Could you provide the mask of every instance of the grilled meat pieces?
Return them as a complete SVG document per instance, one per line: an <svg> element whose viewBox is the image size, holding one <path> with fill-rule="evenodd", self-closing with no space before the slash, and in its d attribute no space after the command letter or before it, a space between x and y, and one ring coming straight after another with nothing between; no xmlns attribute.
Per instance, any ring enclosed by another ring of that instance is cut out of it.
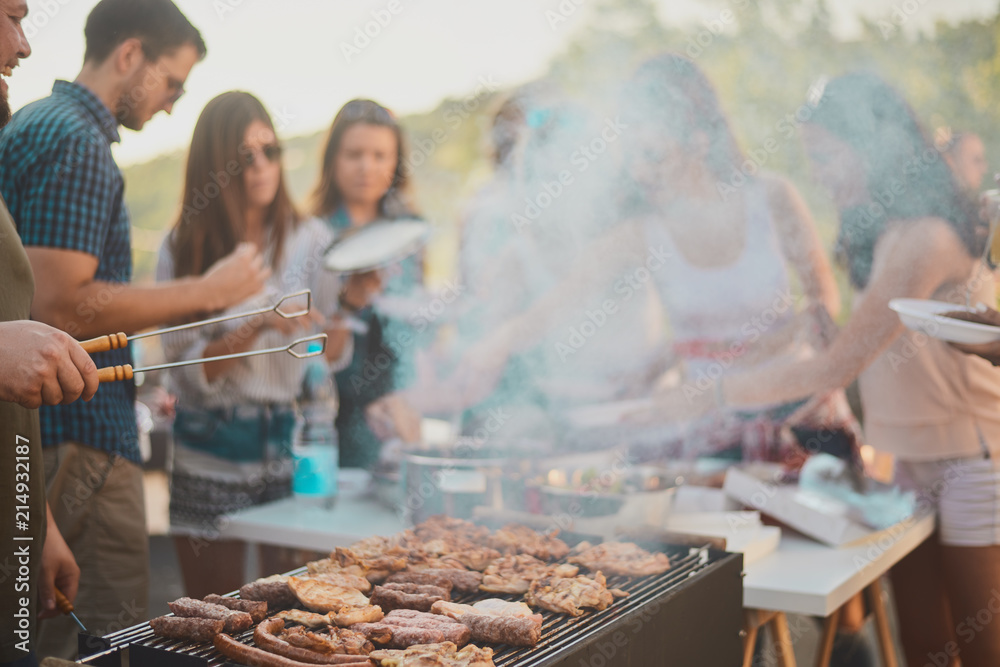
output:
<svg viewBox="0 0 1000 667"><path fill-rule="evenodd" d="M435 585L442 587L451 587L452 592L463 593L472 593L478 591L479 587L482 582L483 575L479 572L448 568L428 569L412 572L408 570L391 575L386 581L392 583L411 583Z"/></svg>
<svg viewBox="0 0 1000 667"><path fill-rule="evenodd" d="M671 568L668 556L662 553L652 553L643 549L634 543L622 542L607 542L592 546L585 542L579 545L568 561L582 565L592 572L600 571L613 575L621 575L638 577L662 574Z"/></svg>
<svg viewBox="0 0 1000 667"><path fill-rule="evenodd" d="M294 622L312 629L320 629L332 626L347 627L359 623L371 623L381 621L384 615L383 611L379 606L368 605L356 607L348 606L342 607L339 611L320 614L297 609L287 610L275 614L273 618L279 618L283 620Z"/></svg>
<svg viewBox="0 0 1000 667"><path fill-rule="evenodd" d="M468 521L438 515L430 518L412 529L403 533L407 545L412 549L418 550L430 558L453 561L470 570L481 571L494 559L502 554L488 546L491 531Z"/></svg>
<svg viewBox="0 0 1000 667"><path fill-rule="evenodd" d="M249 613L253 622L258 623L267 617L267 605L266 601L257 601L226 597L213 594L205 597L203 601L214 604L218 604L232 610L241 611Z"/></svg>
<svg viewBox="0 0 1000 667"><path fill-rule="evenodd" d="M214 636L222 632L225 624L223 620L192 617L161 616L150 620L149 624L155 636L192 642L211 642Z"/></svg>
<svg viewBox="0 0 1000 667"><path fill-rule="evenodd" d="M310 610L318 613L338 612L345 607L362 607L369 605L369 600L361 592L354 588L347 588L316 579L304 579L296 577L290 577L287 584L298 600Z"/></svg>
<svg viewBox="0 0 1000 667"><path fill-rule="evenodd" d="M380 606L386 612L396 609L412 609L429 612L434 602L450 600L450 593L443 588L435 586L406 583L389 583L384 586L376 586L371 598L371 604Z"/></svg>
<svg viewBox="0 0 1000 667"><path fill-rule="evenodd" d="M535 646L541 638L542 615L533 613L526 604L493 598L477 602L473 605L458 604L444 601L435 603L432 608L433 612L453 618L470 628L472 641L503 643L519 646Z"/></svg>
<svg viewBox="0 0 1000 667"><path fill-rule="evenodd" d="M294 628L287 628L280 633L280 638L292 645L313 650L322 653L329 653L355 655L367 655L375 647L362 633L343 628L330 628L327 634L311 632L301 627Z"/></svg>
<svg viewBox="0 0 1000 667"><path fill-rule="evenodd" d="M338 629L334 634L323 634L310 631L302 627L284 629L284 621L279 618L272 618L259 623L254 632L254 643L263 650L289 659L315 664L339 664L355 662L351 656L367 655L374 647L361 634Z"/></svg>
<svg viewBox="0 0 1000 667"><path fill-rule="evenodd" d="M354 588L367 594L371 589L372 585L368 579L361 575L356 573L359 568L346 569L328 558L307 563L308 574L300 577L320 580L347 588Z"/></svg>
<svg viewBox="0 0 1000 667"><path fill-rule="evenodd" d="M432 605L432 613L441 614L455 619L464 614L475 614L508 617L517 617L533 619L540 624L543 620L541 615L533 612L529 606L522 602L511 602L497 598L491 598L476 602L472 605L441 601Z"/></svg>
<svg viewBox="0 0 1000 667"><path fill-rule="evenodd" d="M470 629L473 641L507 644L517 646L534 646L539 642L541 635L541 623L529 618L508 616L506 617L472 613L459 616L458 621Z"/></svg>
<svg viewBox="0 0 1000 667"><path fill-rule="evenodd" d="M516 594L523 594L527 592L532 581L545 577L572 577L578 573L579 568L573 565L560 564L556 565L550 565L532 556L524 554L496 559L486 568L480 590L488 592Z"/></svg>
<svg viewBox="0 0 1000 667"><path fill-rule="evenodd" d="M329 631L330 636L338 643L341 649L336 652L352 655L367 655L374 649L374 645L361 633L356 631L344 628L331 628Z"/></svg>
<svg viewBox="0 0 1000 667"><path fill-rule="evenodd" d="M582 615L585 607L602 610L611 605L616 595L623 596L628 594L613 589L609 590L606 585L606 580L602 572L597 572L593 579L581 575L572 578L546 577L533 581L525 597L525 601L530 605L561 613L577 616Z"/></svg>
<svg viewBox="0 0 1000 667"><path fill-rule="evenodd" d="M272 617L296 623L311 629L319 629L326 628L335 624L334 621L335 613L321 614L295 609L280 611Z"/></svg>
<svg viewBox="0 0 1000 667"><path fill-rule="evenodd" d="M364 623L353 626L352 629L364 633L368 639L377 644L384 644L391 648L405 648L413 645L449 641L461 646L467 643L471 635L470 629L465 625L444 616L411 610L393 610L379 623Z"/></svg>
<svg viewBox="0 0 1000 667"><path fill-rule="evenodd" d="M223 606L185 597L183 597L167 604L175 616L215 619L224 621L224 632L241 632L250 628L254 624L249 613L229 609Z"/></svg>
<svg viewBox="0 0 1000 667"><path fill-rule="evenodd" d="M411 534L410 541L425 543L440 539L447 541L476 545L487 543L490 536L489 529L466 520L442 515L434 515L407 532Z"/></svg>
<svg viewBox="0 0 1000 667"><path fill-rule="evenodd" d="M366 605L368 606L350 607L343 607L333 618L335 625L342 627L348 627L360 623L369 623L381 621L384 616L382 608L376 605Z"/></svg>
<svg viewBox="0 0 1000 667"><path fill-rule="evenodd" d="M237 663L254 667L314 667L315 663L309 663L286 657L252 646L244 644L234 639L229 634L221 633L213 637L213 643L217 651L227 658ZM374 664L367 658L363 656L333 655L325 659L326 664L365 666L370 666Z"/></svg>
<svg viewBox="0 0 1000 667"><path fill-rule="evenodd" d="M482 648L470 645L459 650L452 642L437 643L412 646L404 650L376 650L369 657L377 661L380 667L495 667L492 659L493 651L489 648Z"/></svg>
<svg viewBox="0 0 1000 667"><path fill-rule="evenodd" d="M381 582L392 573L406 568L410 554L410 550L400 547L394 547L384 552L374 553L367 551L357 551L352 548L338 547L331 555L331 560L341 568L345 573L359 575L374 583Z"/></svg>
<svg viewBox="0 0 1000 667"><path fill-rule="evenodd" d="M548 533L540 533L526 526L519 524L509 524L494 533L489 540L489 545L506 555L521 554L527 554L542 560L558 560L566 556L570 550L567 544L557 537L559 530L554 530Z"/></svg>
<svg viewBox="0 0 1000 667"><path fill-rule="evenodd" d="M240 598L245 600L266 601L271 609L285 607L297 604L297 598L288 586L288 576L282 575L272 575L244 585L240 589Z"/></svg>

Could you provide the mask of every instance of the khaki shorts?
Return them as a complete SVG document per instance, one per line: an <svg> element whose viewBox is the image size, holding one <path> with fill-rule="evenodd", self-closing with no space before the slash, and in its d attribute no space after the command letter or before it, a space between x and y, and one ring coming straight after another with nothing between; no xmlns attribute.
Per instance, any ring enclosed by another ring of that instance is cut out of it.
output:
<svg viewBox="0 0 1000 667"><path fill-rule="evenodd" d="M918 504L936 510L941 543L948 546L972 547L1000 545L1000 460L982 457L962 458L931 461L897 461L896 481L902 488L916 492Z"/></svg>
<svg viewBox="0 0 1000 667"><path fill-rule="evenodd" d="M55 448L46 448L43 452L49 504L57 525L81 569L79 590L75 602L75 612L91 635L101 636L146 620L148 605L149 571L149 551L141 467L118 456L76 443L65 443ZM78 626L66 615L44 621L41 626L38 648L39 657L76 658Z"/></svg>

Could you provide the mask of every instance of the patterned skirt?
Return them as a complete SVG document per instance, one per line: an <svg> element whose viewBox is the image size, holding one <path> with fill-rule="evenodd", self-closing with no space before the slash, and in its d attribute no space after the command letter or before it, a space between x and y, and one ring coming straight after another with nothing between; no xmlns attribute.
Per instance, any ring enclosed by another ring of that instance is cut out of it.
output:
<svg viewBox="0 0 1000 667"><path fill-rule="evenodd" d="M170 512L171 534L194 534L214 539L232 516L247 508L288 497L292 494L292 464L291 443L295 420L290 406L243 406L232 409L205 411L179 410L174 427L174 446L171 475Z"/></svg>

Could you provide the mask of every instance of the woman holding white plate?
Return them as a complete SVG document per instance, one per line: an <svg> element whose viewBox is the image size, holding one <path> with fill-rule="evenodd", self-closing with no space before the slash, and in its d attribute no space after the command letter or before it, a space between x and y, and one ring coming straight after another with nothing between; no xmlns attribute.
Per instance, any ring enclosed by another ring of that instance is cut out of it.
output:
<svg viewBox="0 0 1000 667"><path fill-rule="evenodd" d="M970 292L973 302L995 303L994 275L980 264L986 229L975 201L967 197L921 129L906 101L883 80L867 72L833 78L816 96L809 122L803 126L804 141L817 180L831 193L841 221L838 248L856 291L853 315L829 347L810 360L725 376L710 392L688 398L681 393L662 396L658 409L669 411L711 410L721 406L769 404L844 386L857 377L864 409L866 442L897 458L897 483L918 493L919 504L938 512L938 534L901 561L891 572L907 664L920 665L932 656L960 657L963 667L1000 665L1000 625L975 620L1000 590L1000 373L983 359L963 354L945 342L905 328L888 304L897 297L953 302L959 310Z"/></svg>
<svg viewBox="0 0 1000 667"><path fill-rule="evenodd" d="M840 214L839 252L857 292L851 318L829 346L808 359L789 361L727 374L706 386L685 385L657 395L650 413L661 420L686 419L726 409L777 405L843 387L858 377L864 410L866 442L898 458L897 482L919 493L920 504L939 513L939 534L901 561L892 571L902 638L908 665L922 665L930 656L961 657L963 667L1000 665L1000 623L976 620L994 604L1000 585L1000 373L983 359L963 354L946 343L906 329L888 303L895 298L930 299L963 305L969 288L976 302L994 303L994 275L979 263L986 231L976 202L968 199L898 93L874 74L854 73L829 81L822 90L815 89L809 122L803 126L804 141L817 179L828 189ZM537 336L554 304L545 297L525 314L509 322L470 357L465 371L483 380L511 352L522 348Z"/></svg>

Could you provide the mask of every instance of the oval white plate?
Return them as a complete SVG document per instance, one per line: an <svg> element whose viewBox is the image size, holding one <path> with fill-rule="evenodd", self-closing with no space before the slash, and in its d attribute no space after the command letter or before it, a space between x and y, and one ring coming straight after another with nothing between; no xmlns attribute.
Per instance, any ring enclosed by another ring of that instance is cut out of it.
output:
<svg viewBox="0 0 1000 667"><path fill-rule="evenodd" d="M973 309L962 305L931 300L911 299L892 299L888 306L898 314L903 324L909 329L922 332L934 338L945 341L967 344L984 344L1000 340L1000 327L964 321L944 316L942 313L958 311L969 311Z"/></svg>
<svg viewBox="0 0 1000 667"><path fill-rule="evenodd" d="M373 222L357 230L343 235L326 253L324 261L326 268L332 271L344 273L373 270L403 259L419 250L428 240L431 229L428 223L417 220L394 220Z"/></svg>

